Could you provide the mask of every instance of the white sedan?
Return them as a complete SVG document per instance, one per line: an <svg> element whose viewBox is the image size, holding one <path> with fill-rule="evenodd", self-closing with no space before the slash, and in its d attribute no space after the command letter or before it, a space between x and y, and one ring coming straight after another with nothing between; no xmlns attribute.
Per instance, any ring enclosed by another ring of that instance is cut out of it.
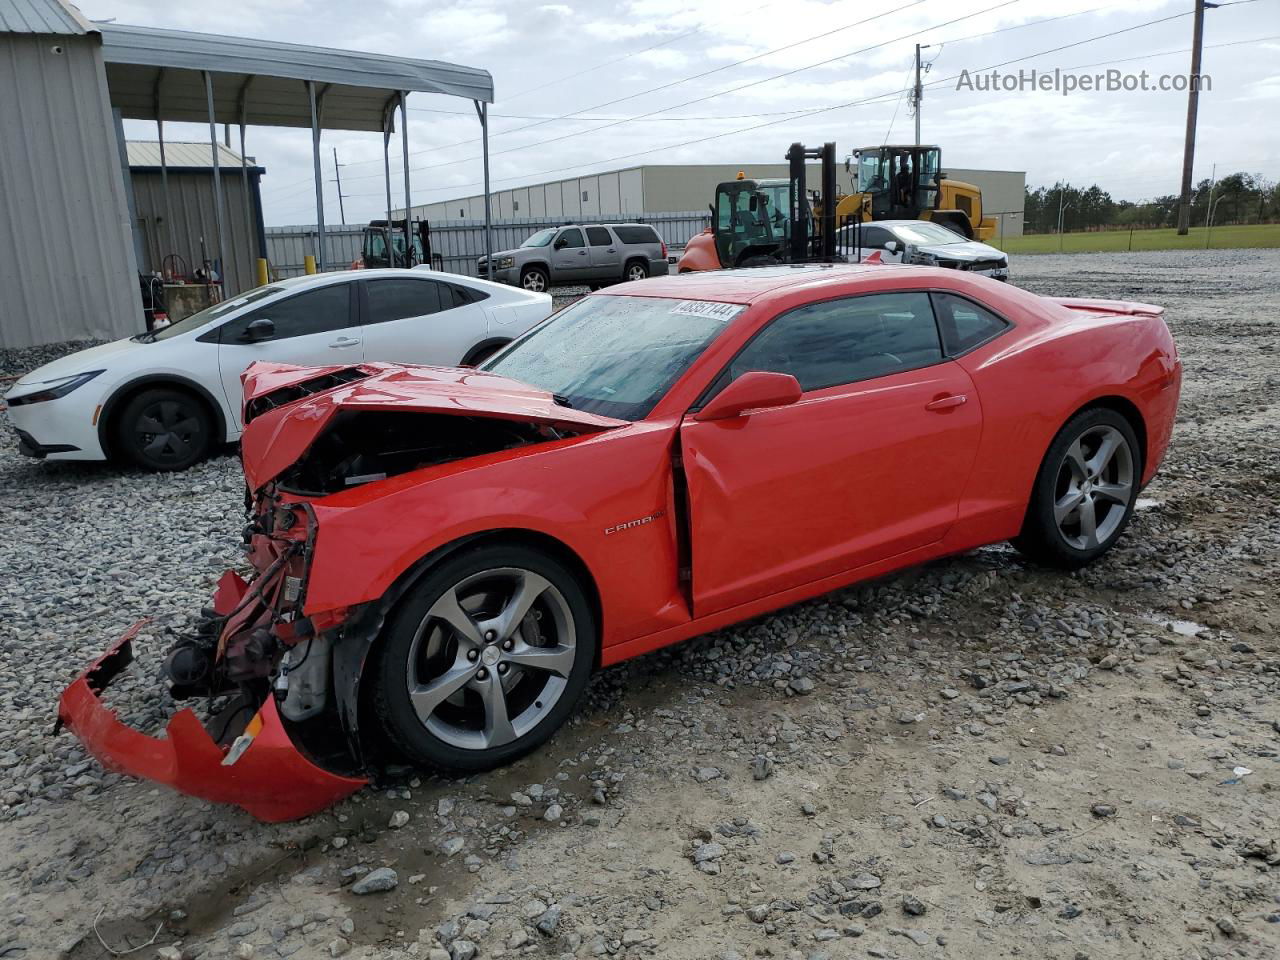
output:
<svg viewBox="0 0 1280 960"><path fill-rule="evenodd" d="M237 440L242 430L240 375L251 362L262 360L308 365L355 365L365 360L456 366L476 364L552 313L550 296L422 267L313 275L267 284L159 330L70 354L25 375L5 396L21 452L34 457L63 460L99 460L121 457L153 470L182 470L207 454L215 444Z"/></svg>
<svg viewBox="0 0 1280 960"><path fill-rule="evenodd" d="M878 251L883 263L900 262L964 270L1004 281L1008 280L1008 256L1003 251L980 241L970 240L946 227L934 222L917 220L887 220L851 225L838 231L838 251L853 260L864 260Z"/></svg>

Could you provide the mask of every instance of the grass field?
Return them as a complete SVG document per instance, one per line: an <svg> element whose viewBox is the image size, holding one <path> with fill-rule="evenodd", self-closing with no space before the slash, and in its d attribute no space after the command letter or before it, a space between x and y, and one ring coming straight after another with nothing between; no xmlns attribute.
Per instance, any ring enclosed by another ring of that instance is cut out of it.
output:
<svg viewBox="0 0 1280 960"><path fill-rule="evenodd" d="M1203 227L1195 227L1185 236L1178 236L1175 229L1149 229L1128 231L1066 233L1060 238L1057 234L1040 234L1006 238L1002 246L998 234L991 243L1013 254L1059 253L1061 240L1061 252L1069 253L1185 249L1205 249L1207 233ZM1209 245L1213 249L1280 247L1280 224L1213 227Z"/></svg>

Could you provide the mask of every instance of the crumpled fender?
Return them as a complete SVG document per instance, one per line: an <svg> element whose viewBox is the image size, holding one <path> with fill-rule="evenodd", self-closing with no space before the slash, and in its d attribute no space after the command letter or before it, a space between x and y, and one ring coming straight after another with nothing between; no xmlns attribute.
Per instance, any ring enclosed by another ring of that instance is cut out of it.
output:
<svg viewBox="0 0 1280 960"><path fill-rule="evenodd" d="M160 783L191 796L239 806L262 821L277 822L297 819L326 808L367 784L366 779L347 777L326 771L305 758L292 743L276 709L274 697L268 696L245 731L252 741L236 756L225 751L211 738L191 709L182 709L168 721L165 738L150 737L124 724L100 699L102 692L132 660L132 641L147 620L141 620L120 637L64 691L59 701L58 720L71 730L98 761L109 770Z"/></svg>

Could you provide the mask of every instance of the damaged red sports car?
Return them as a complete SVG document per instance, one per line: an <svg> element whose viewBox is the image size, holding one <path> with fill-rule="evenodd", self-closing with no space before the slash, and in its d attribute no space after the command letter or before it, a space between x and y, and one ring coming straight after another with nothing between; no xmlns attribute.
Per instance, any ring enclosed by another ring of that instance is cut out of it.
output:
<svg viewBox="0 0 1280 960"><path fill-rule="evenodd" d="M1069 570L1095 560L1116 542L1166 450L1180 393L1181 363L1159 307L1114 301L1050 299L959 271L909 267L812 266L767 268L646 280L591 294L538 326L477 370L372 364L314 369L258 364L245 375L244 469L249 496L245 537L254 577L224 576L203 630L175 646L165 663L175 697L211 698L222 707L205 732L188 709L176 714L163 741L128 729L102 704L99 694L131 657L125 637L65 692L59 715L106 765L277 820L304 815L356 789L390 756L461 772L510 762L545 741L569 717L593 670L869 577L995 541L1011 540L1033 560Z"/></svg>

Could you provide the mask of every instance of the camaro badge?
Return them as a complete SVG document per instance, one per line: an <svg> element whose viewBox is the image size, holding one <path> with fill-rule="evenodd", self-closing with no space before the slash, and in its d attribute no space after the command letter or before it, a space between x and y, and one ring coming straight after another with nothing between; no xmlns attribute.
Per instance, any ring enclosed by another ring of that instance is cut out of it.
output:
<svg viewBox="0 0 1280 960"><path fill-rule="evenodd" d="M665 515L665 511L660 510L652 514L641 518L604 528L604 535L609 535L648 524L660 518Z"/></svg>

